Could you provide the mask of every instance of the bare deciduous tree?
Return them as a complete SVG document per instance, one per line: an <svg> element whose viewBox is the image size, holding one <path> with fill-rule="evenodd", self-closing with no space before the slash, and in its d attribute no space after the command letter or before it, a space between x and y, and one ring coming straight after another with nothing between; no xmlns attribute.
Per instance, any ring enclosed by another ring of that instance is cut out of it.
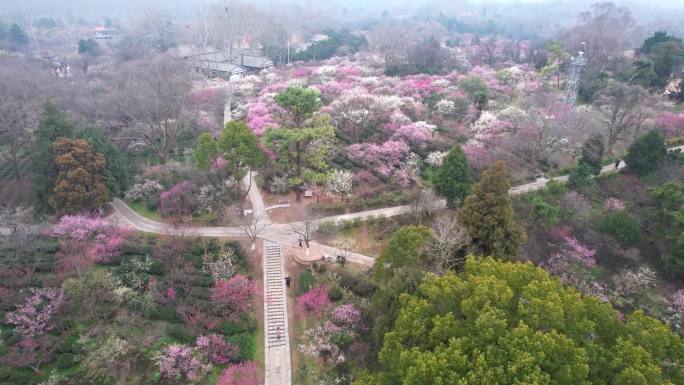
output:
<svg viewBox="0 0 684 385"><path fill-rule="evenodd" d="M186 99L190 89L189 75L187 69L183 63L169 56L163 55L151 60L140 60L128 63L122 69L118 75L117 92L112 103L113 108L124 125L128 127L131 135L142 141L156 153L162 164L166 163L170 154L176 147L178 136L189 120L185 109Z"/></svg>
<svg viewBox="0 0 684 385"><path fill-rule="evenodd" d="M6 62L1 64L0 81L0 137L3 138L0 145L0 158L7 162L11 165L12 172L17 180L21 178L21 155L31 138L31 133L37 124L41 99L36 77L25 68L21 68L19 63Z"/></svg>
<svg viewBox="0 0 684 385"><path fill-rule="evenodd" d="M464 261L464 257L459 256L458 252L470 243L470 237L467 233L466 229L461 225L454 214L444 213L436 218L431 227L433 239L428 251L429 254L436 264L436 271L441 274L447 270L452 270L456 269L462 265Z"/></svg>
<svg viewBox="0 0 684 385"><path fill-rule="evenodd" d="M607 153L611 154L614 146L620 139L632 129L639 130L641 126L648 117L648 107L641 102L644 97L644 91L638 86L632 86L612 81L600 95L597 101L603 112L603 123L606 131Z"/></svg>
<svg viewBox="0 0 684 385"><path fill-rule="evenodd" d="M298 236L304 244L305 248L305 254L308 255L309 253L310 242L311 242L313 238L313 234L319 229L320 224L318 220L305 220L304 222L300 222L291 224L292 234Z"/></svg>
<svg viewBox="0 0 684 385"><path fill-rule="evenodd" d="M256 241L259 236L269 225L262 219L256 216L255 216L253 221L248 225L242 226L241 229L246 236L250 239L251 243L251 250L256 250Z"/></svg>

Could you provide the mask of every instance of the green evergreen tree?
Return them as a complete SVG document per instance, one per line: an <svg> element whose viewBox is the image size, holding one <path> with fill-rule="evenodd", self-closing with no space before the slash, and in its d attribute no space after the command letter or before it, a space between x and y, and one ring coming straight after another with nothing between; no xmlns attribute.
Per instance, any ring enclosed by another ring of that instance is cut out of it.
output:
<svg viewBox="0 0 684 385"><path fill-rule="evenodd" d="M479 180L473 187L473 194L467 197L463 206L458 214L460 222L465 226L472 239L472 243L480 255L492 256L502 258L515 258L519 245L525 240L525 235L521 227L515 222L513 210L511 206L511 200L508 194L509 186L504 162L498 161L490 168L483 172Z"/></svg>
<svg viewBox="0 0 684 385"><path fill-rule="evenodd" d="M575 189L588 187L593 186L595 182L593 178L593 174L591 166L585 163L579 163L576 167L572 169L569 175L568 181L568 185L571 189Z"/></svg>
<svg viewBox="0 0 684 385"><path fill-rule="evenodd" d="M462 205L466 197L470 194L472 182L468 161L463 151L460 146L456 145L450 151L443 161L443 162L435 176L434 184L435 190L446 198L449 207L454 208Z"/></svg>
<svg viewBox="0 0 684 385"><path fill-rule="evenodd" d="M639 310L624 317L608 303L603 303L596 297L580 295L574 288L565 286L542 269L529 263L500 262L489 258L469 258L462 274L447 273L443 276L427 274L415 292L401 295L396 317L391 327L383 336L374 372L360 373L353 385L445 385L546 384L550 385L629 384L681 384L684 379L684 341L666 325Z"/></svg>
<svg viewBox="0 0 684 385"><path fill-rule="evenodd" d="M582 154L579 163L583 163L586 164L594 175L599 175L602 168L602 162L605 149L603 135L597 134L589 138L583 145L581 150Z"/></svg>
<svg viewBox="0 0 684 385"><path fill-rule="evenodd" d="M628 169L640 175L646 174L656 169L661 161L667 156L667 148L663 137L657 130L653 130L643 135L635 140L628 149L628 153L625 159Z"/></svg>
<svg viewBox="0 0 684 385"><path fill-rule="evenodd" d="M208 171L210 167L211 162L216 155L217 151L216 142L210 133L203 133L198 136L195 152L194 151L195 160L199 169L204 171Z"/></svg>
<svg viewBox="0 0 684 385"><path fill-rule="evenodd" d="M319 96L319 92L315 89L291 86L276 95L275 100L277 104L287 111L295 127L301 127L304 121L312 116L322 105Z"/></svg>
<svg viewBox="0 0 684 385"><path fill-rule="evenodd" d="M52 211L48 201L51 196L58 170L54 160L53 144L57 138L64 137L68 138L71 137L74 127L64 112L51 102L46 102L38 126L35 132L35 142L31 151L30 166L29 171L32 190L32 198L36 214L44 214Z"/></svg>
<svg viewBox="0 0 684 385"><path fill-rule="evenodd" d="M106 164L105 173L103 177L110 196L114 197L121 196L131 186L134 167L130 158L125 151L115 146L99 127L95 126L89 126L84 129L77 132L75 137L86 140L92 148L93 152L103 154L106 160Z"/></svg>

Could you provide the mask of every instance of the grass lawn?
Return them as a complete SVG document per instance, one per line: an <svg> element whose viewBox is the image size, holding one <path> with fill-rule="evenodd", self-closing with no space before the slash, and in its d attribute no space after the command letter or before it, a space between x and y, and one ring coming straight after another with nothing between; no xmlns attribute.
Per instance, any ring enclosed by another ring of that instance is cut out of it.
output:
<svg viewBox="0 0 684 385"><path fill-rule="evenodd" d="M145 218L150 219L156 221L162 221L161 214L157 211L153 211L148 208L144 203L136 201L127 201L128 206L137 213Z"/></svg>

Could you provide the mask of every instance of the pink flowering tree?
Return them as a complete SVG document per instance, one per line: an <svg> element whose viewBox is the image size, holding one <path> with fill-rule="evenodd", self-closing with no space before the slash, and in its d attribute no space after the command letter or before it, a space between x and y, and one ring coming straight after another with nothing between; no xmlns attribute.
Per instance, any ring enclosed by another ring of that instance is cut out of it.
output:
<svg viewBox="0 0 684 385"><path fill-rule="evenodd" d="M342 304L335 308L332 312L331 317L331 321L335 324L347 330L355 330L360 328L362 319L361 311L352 304Z"/></svg>
<svg viewBox="0 0 684 385"><path fill-rule="evenodd" d="M353 161L364 164L368 168L374 170L383 177L387 177L393 173L394 169L398 167L400 163L409 152L409 147L404 141L390 140L380 145L367 143L359 144L355 144L347 147L347 156Z"/></svg>
<svg viewBox="0 0 684 385"><path fill-rule="evenodd" d="M59 239L62 245L62 250L71 257L80 257L83 261L90 260L100 263L109 263L121 254L121 250L125 244L127 238L130 234L129 230L115 227L105 219L97 217L91 217L80 215L69 215L61 217L58 223L52 228L51 234Z"/></svg>
<svg viewBox="0 0 684 385"><path fill-rule="evenodd" d="M346 361L346 357L342 348L335 342L340 335L346 335L351 338L353 336L343 328L330 321L327 321L322 324L313 327L305 331L302 339L303 343L298 346L302 353L314 359L321 359L325 362L341 363Z"/></svg>
<svg viewBox="0 0 684 385"><path fill-rule="evenodd" d="M196 349L213 364L225 364L239 355L239 347L233 344L226 342L223 336L218 334L213 333L208 335L201 335L197 337L195 345Z"/></svg>
<svg viewBox="0 0 684 385"><path fill-rule="evenodd" d="M160 194L160 208L163 215L179 219L185 216L191 215L195 210L197 206L196 192L196 186L188 181L182 181L175 185L171 189Z"/></svg>
<svg viewBox="0 0 684 385"><path fill-rule="evenodd" d="M604 208L606 211L613 212L623 211L625 208L625 202L617 198L612 197L607 199L604 203Z"/></svg>
<svg viewBox="0 0 684 385"><path fill-rule="evenodd" d="M561 250L551 256L542 266L546 270L560 278L562 282L573 285L582 293L586 295L596 296L603 301L608 301L607 289L605 285L596 282L586 269L596 266L596 250L592 249L581 243L574 237L569 236L564 239L565 243Z"/></svg>
<svg viewBox="0 0 684 385"><path fill-rule="evenodd" d="M684 323L684 289L681 289L672 294L667 310L668 315L667 320L673 327L677 328L681 328Z"/></svg>
<svg viewBox="0 0 684 385"><path fill-rule="evenodd" d="M247 125L255 135L260 136L269 128L277 128L278 124L272 119L268 106L264 103L260 102L256 102L247 104L247 112L246 121Z"/></svg>
<svg viewBox="0 0 684 385"><path fill-rule="evenodd" d="M256 363L252 361L244 361L246 362L237 363L229 365L221 374L218 380L217 385L260 385L259 369Z"/></svg>
<svg viewBox="0 0 684 385"><path fill-rule="evenodd" d="M328 308L330 304L328 297L327 289L322 286L315 286L297 298L297 305L300 312L307 316L321 316L324 310Z"/></svg>
<svg viewBox="0 0 684 385"><path fill-rule="evenodd" d="M392 140L403 140L415 148L423 148L433 135L436 129L436 126L425 122L416 122L409 124L400 126L391 137Z"/></svg>
<svg viewBox="0 0 684 385"><path fill-rule="evenodd" d="M6 314L5 319L6 323L16 327L16 331L25 338L33 338L41 335L53 329L54 325L53 321L60 308L64 302L64 294L61 289L53 288L42 288L37 290L13 311Z"/></svg>
<svg viewBox="0 0 684 385"><path fill-rule="evenodd" d="M165 347L155 355L154 360L159 370L162 377L169 382L194 381L201 377L205 373L210 370L211 366L203 362L201 355L189 346L178 344L172 344Z"/></svg>
<svg viewBox="0 0 684 385"><path fill-rule="evenodd" d="M667 138L671 138L675 137L684 136L684 114L677 114L670 112L662 112L654 118L656 128Z"/></svg>
<svg viewBox="0 0 684 385"><path fill-rule="evenodd" d="M239 318L241 314L250 309L252 304L255 287L253 283L247 276L241 275L236 275L228 280L220 280L216 282L211 290L211 301L217 308L220 313L230 318L235 320Z"/></svg>

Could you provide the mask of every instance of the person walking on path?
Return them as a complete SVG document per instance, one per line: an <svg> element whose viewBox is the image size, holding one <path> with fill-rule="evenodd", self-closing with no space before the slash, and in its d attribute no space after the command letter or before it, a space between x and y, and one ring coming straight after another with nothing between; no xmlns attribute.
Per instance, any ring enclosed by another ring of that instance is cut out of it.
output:
<svg viewBox="0 0 684 385"><path fill-rule="evenodd" d="M621 162L621 160L620 159L616 159L616 160L614 164L615 170L618 170L619 166Z"/></svg>
<svg viewBox="0 0 684 385"><path fill-rule="evenodd" d="M286 287L289 288L290 288L291 278L288 276L286 276L285 279Z"/></svg>
<svg viewBox="0 0 684 385"><path fill-rule="evenodd" d="M302 248L303 246L302 242L303 242L301 235L298 238L299 247Z"/></svg>

